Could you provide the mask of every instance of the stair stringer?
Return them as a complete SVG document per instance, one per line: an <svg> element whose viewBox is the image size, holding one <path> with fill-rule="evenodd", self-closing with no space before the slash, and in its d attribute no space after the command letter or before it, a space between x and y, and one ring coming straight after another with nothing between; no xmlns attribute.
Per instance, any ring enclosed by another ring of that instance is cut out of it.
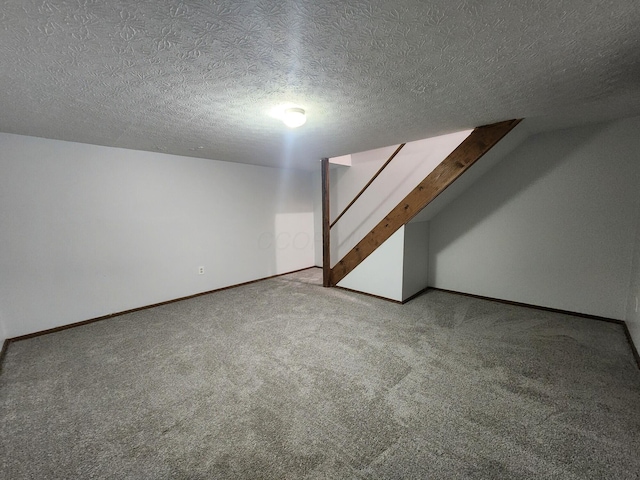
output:
<svg viewBox="0 0 640 480"><path fill-rule="evenodd" d="M330 270L329 284L335 286L396 232L413 218L515 127L521 120L511 120L477 128L450 154L380 222Z"/></svg>
<svg viewBox="0 0 640 480"><path fill-rule="evenodd" d="M387 239L384 243L343 278L336 286L392 300L402 302L403 298L404 246L404 225Z"/></svg>
<svg viewBox="0 0 640 480"><path fill-rule="evenodd" d="M403 303L428 287L428 222L417 222L404 225L340 281L336 286Z"/></svg>

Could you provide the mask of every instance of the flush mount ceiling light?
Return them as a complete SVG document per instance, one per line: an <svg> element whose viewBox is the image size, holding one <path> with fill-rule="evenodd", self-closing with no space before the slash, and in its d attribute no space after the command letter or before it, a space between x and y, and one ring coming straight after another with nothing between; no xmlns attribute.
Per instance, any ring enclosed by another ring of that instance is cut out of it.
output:
<svg viewBox="0 0 640 480"><path fill-rule="evenodd" d="M306 117L304 109L295 107L297 108L287 108L282 116L282 120L285 125L291 128L296 128L303 125L306 121Z"/></svg>

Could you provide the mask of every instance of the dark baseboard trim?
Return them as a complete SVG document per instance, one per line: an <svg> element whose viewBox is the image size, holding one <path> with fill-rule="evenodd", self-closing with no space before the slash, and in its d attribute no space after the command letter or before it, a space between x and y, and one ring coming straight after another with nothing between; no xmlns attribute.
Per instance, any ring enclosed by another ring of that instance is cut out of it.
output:
<svg viewBox="0 0 640 480"><path fill-rule="evenodd" d="M410 301L426 292L430 287L427 287L423 289L414 294L402 301L402 304L404 304Z"/></svg>
<svg viewBox="0 0 640 480"><path fill-rule="evenodd" d="M368 293L343 287L338 286L334 286L331 288L334 288L346 291L363 295L393 303L401 305L403 302L397 300L391 299L373 294Z"/></svg>
<svg viewBox="0 0 640 480"><path fill-rule="evenodd" d="M375 298L383 300L389 302L398 304L403 305L422 294L427 291L431 287L428 287L405 299L401 301L388 298L369 293L356 290L344 287L336 286L332 286L335 288Z"/></svg>
<svg viewBox="0 0 640 480"><path fill-rule="evenodd" d="M626 322L623 322L623 328L629 344L639 369L640 369L640 355L632 338Z"/></svg>
<svg viewBox="0 0 640 480"><path fill-rule="evenodd" d="M32 333L12 338L5 340L3 347L2 354L4 356L9 343L17 341L24 340L44 335L82 326L104 320L118 316L135 312L152 308L186 300L230 289L249 285L258 282L310 269L316 267L308 267L296 270L233 285L191 295L144 306L102 316L53 328ZM3 357L0 357L0 362L2 361Z"/></svg>
<svg viewBox="0 0 640 480"><path fill-rule="evenodd" d="M483 296L474 294L467 293L432 287L428 287L428 290L440 291L463 296L496 302L516 306L562 314L611 323L614 323L622 326L624 332L633 355L639 369L640 369L640 356L631 336L626 322L622 320L604 317L581 313L541 306Z"/></svg>
<svg viewBox="0 0 640 480"><path fill-rule="evenodd" d="M312 266L296 270L212 290L136 308L110 314L33 333L11 338L5 339L0 350L0 372L10 343L78 327L122 315L169 304L255 283L302 271L322 267ZM395 300L343 287L335 286L335 288L372 297L393 303L402 305L430 290L440 291L458 295L522 307L569 315L617 324L621 325L639 369L640 369L640 355L634 343L627 325L625 321L621 320L552 308L467 293L432 287L428 287L402 301Z"/></svg>
<svg viewBox="0 0 640 480"><path fill-rule="evenodd" d="M425 288L405 299L401 301L388 298L369 293L356 290L344 287L336 286L332 287L347 291L360 294L379 299L393 303L404 305L406 303L422 294L427 291L430 287Z"/></svg>
<svg viewBox="0 0 640 480"><path fill-rule="evenodd" d="M432 290L439 291L485 300L516 306L529 308L546 311L550 312L575 316L613 323L624 324L624 320L621 320L581 313L558 309L513 301L484 296L462 292L432 287L429 287L428 290Z"/></svg>
<svg viewBox="0 0 640 480"><path fill-rule="evenodd" d="M0 371L1 373L2 367L3 361L6 354L10 341L9 339L5 339L0 350Z"/></svg>

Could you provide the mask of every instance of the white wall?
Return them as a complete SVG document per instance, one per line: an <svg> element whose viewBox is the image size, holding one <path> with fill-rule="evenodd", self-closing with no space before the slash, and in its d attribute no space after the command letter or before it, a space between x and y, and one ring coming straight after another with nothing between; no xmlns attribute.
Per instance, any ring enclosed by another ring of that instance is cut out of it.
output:
<svg viewBox="0 0 640 480"><path fill-rule="evenodd" d="M314 262L313 220L314 212L310 173L49 140L0 133L0 310L8 338L20 335L311 266ZM205 266L205 275L197 275L198 266Z"/></svg>
<svg viewBox="0 0 640 480"><path fill-rule="evenodd" d="M7 329L6 329L4 321L0 315L0 349L5 339L9 338L9 337L6 332Z"/></svg>
<svg viewBox="0 0 640 480"><path fill-rule="evenodd" d="M630 283L627 301L626 315L625 319L636 348L640 351L640 210L636 225L636 229L634 245L634 254L632 263ZM636 194L640 197L640 191Z"/></svg>
<svg viewBox="0 0 640 480"><path fill-rule="evenodd" d="M467 170L443 191L410 221L413 223L428 221L435 216L453 200L459 196L510 153L526 140L532 133L532 128L538 125L527 118L519 123Z"/></svg>
<svg viewBox="0 0 640 480"><path fill-rule="evenodd" d="M397 301L403 301L424 289L428 286L428 255L426 247L428 242L429 222L423 222L405 224L343 279L338 286L375 295Z"/></svg>
<svg viewBox="0 0 640 480"><path fill-rule="evenodd" d="M362 292L397 301L403 301L403 264L405 227L403 226L397 231L337 284L338 286Z"/></svg>
<svg viewBox="0 0 640 480"><path fill-rule="evenodd" d="M472 129L408 143L344 216L339 221L331 231L331 265L334 265L345 255L377 224L472 132ZM357 153L351 155L352 167L335 167L331 169L330 185L331 221L335 219L396 149L398 145Z"/></svg>
<svg viewBox="0 0 640 480"><path fill-rule="evenodd" d="M312 185L314 204L314 234L315 266L322 267L323 265L323 243L322 220L322 185L321 162L317 162L317 168L312 173Z"/></svg>
<svg viewBox="0 0 640 480"><path fill-rule="evenodd" d="M428 250L429 222L415 222L404 225L404 247L403 264L402 297L403 301L428 287Z"/></svg>
<svg viewBox="0 0 640 480"><path fill-rule="evenodd" d="M637 158L640 147L640 117L545 133L531 137L430 221L429 254L430 286L619 319L625 318L629 290L640 186L640 163Z"/></svg>

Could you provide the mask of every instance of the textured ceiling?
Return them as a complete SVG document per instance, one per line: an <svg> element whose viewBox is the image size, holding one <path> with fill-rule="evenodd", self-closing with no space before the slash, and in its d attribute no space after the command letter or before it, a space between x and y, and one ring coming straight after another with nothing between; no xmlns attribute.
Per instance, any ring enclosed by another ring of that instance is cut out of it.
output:
<svg viewBox="0 0 640 480"><path fill-rule="evenodd" d="M640 2L636 0L519 0L501 1L479 0L284 1L76 0L0 0L0 131L51 138L255 164L315 168L320 157L351 153L518 117L548 117L550 122L574 123L640 114ZM269 115L271 107L290 101L308 110L308 124L293 132Z"/></svg>

